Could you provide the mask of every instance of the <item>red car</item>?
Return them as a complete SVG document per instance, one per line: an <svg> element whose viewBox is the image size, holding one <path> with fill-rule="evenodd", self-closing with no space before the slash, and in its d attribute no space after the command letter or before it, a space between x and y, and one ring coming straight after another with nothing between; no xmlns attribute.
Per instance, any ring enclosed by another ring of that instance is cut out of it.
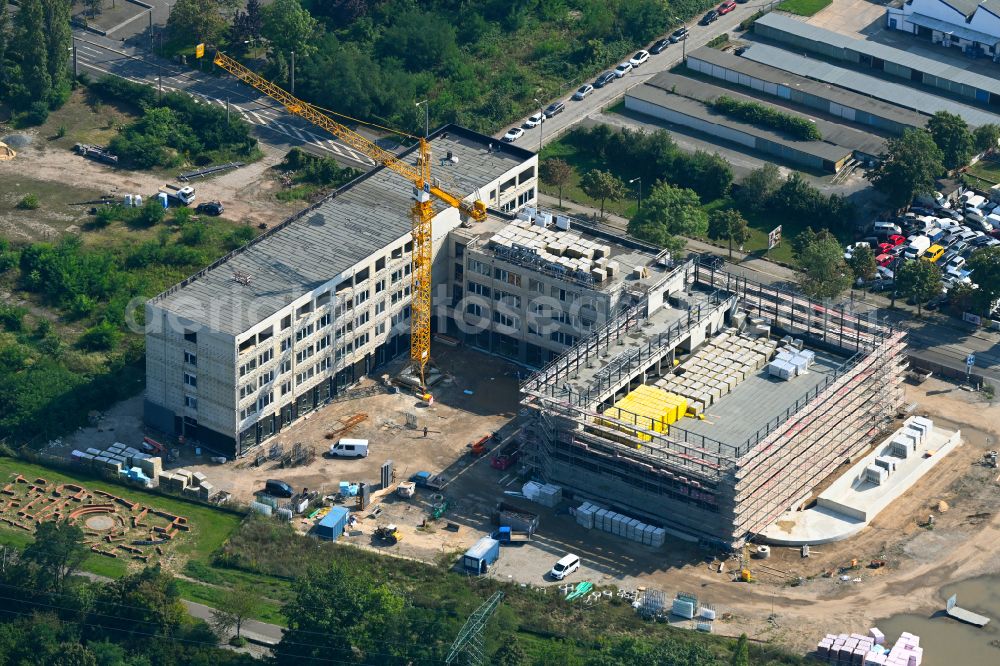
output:
<svg viewBox="0 0 1000 666"><path fill-rule="evenodd" d="M903 235L893 234L888 236L888 242L894 246L898 246L906 243L906 239Z"/></svg>
<svg viewBox="0 0 1000 666"><path fill-rule="evenodd" d="M885 254L889 252L896 246L891 243L878 243L879 254Z"/></svg>
<svg viewBox="0 0 1000 666"><path fill-rule="evenodd" d="M520 448L518 444L514 442L510 442L494 455L491 461L491 467L498 470L506 470L515 464L518 460L520 456Z"/></svg>
<svg viewBox="0 0 1000 666"><path fill-rule="evenodd" d="M876 259L877 265L882 267L886 267L892 263L895 259L897 258L889 254L880 254Z"/></svg>
<svg viewBox="0 0 1000 666"><path fill-rule="evenodd" d="M718 10L719 15L723 15L727 14L736 9L737 5L735 0L727 0L718 6Z"/></svg>

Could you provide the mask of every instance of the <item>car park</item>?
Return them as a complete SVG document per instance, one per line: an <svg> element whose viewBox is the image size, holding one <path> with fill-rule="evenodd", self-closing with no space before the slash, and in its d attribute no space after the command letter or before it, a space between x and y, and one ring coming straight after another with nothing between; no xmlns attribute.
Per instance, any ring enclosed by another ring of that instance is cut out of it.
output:
<svg viewBox="0 0 1000 666"><path fill-rule="evenodd" d="M716 21L719 17L719 12L713 9L706 13L702 18L699 23L703 26L707 26Z"/></svg>
<svg viewBox="0 0 1000 666"><path fill-rule="evenodd" d="M617 78L621 78L625 76L632 71L633 65L629 62L620 63L615 69L614 73Z"/></svg>
<svg viewBox="0 0 1000 666"><path fill-rule="evenodd" d="M602 88L606 85L616 80L616 75L612 72L609 71L602 74L597 78L593 84L593 88Z"/></svg>
<svg viewBox="0 0 1000 666"><path fill-rule="evenodd" d="M671 42L669 38L664 38L657 41L650 47L649 52L655 55L662 53L666 48L668 48Z"/></svg>
<svg viewBox="0 0 1000 666"><path fill-rule="evenodd" d="M687 38L689 32L689 28L685 27L680 27L672 33L669 39L670 43L677 43L682 40Z"/></svg>
<svg viewBox="0 0 1000 666"><path fill-rule="evenodd" d="M545 118L543 113L540 112L530 116L525 122L523 127L532 128L536 127L540 125L544 122Z"/></svg>
<svg viewBox="0 0 1000 666"><path fill-rule="evenodd" d="M735 0L726 0L720 4L716 10L720 16L727 14L731 12L736 9L736 4Z"/></svg>
<svg viewBox="0 0 1000 666"><path fill-rule="evenodd" d="M564 102L558 101L552 103L544 109L544 116L547 118L551 118L561 113L565 110L565 106Z"/></svg>
<svg viewBox="0 0 1000 666"><path fill-rule="evenodd" d="M629 62L633 68L637 68L648 61L650 57L650 53L645 50L639 50L629 61Z"/></svg>
<svg viewBox="0 0 1000 666"><path fill-rule="evenodd" d="M577 89L577 90L573 95L572 99L579 101L584 99L588 96L593 92L594 88L591 84L586 84Z"/></svg>
<svg viewBox="0 0 1000 666"><path fill-rule="evenodd" d="M509 143L513 143L519 139L524 135L524 130L519 127L514 127L516 128L512 128L504 135L502 140Z"/></svg>

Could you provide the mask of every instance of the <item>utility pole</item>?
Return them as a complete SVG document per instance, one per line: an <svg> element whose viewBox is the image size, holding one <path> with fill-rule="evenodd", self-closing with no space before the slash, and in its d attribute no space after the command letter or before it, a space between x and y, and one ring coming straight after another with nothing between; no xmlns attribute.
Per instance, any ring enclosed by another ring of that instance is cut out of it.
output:
<svg viewBox="0 0 1000 666"><path fill-rule="evenodd" d="M294 49L291 53L291 72L290 87L290 91L294 96L295 90L295 54Z"/></svg>
<svg viewBox="0 0 1000 666"><path fill-rule="evenodd" d="M429 98L415 104L416 107L424 106L425 114L425 139L429 137Z"/></svg>
<svg viewBox="0 0 1000 666"><path fill-rule="evenodd" d="M72 47L73 67L74 79L78 79L79 77L78 59L76 38L74 34L72 37Z"/></svg>
<svg viewBox="0 0 1000 666"><path fill-rule="evenodd" d="M152 9L148 9L148 14L149 48L150 53L154 52L153 35L153 28L152 13Z"/></svg>
<svg viewBox="0 0 1000 666"><path fill-rule="evenodd" d="M539 113L540 119L539 126L539 146L538 153L540 154L542 150L543 140L543 130L545 118L544 111L542 107L542 103L536 98L534 100L539 106Z"/></svg>
<svg viewBox="0 0 1000 666"><path fill-rule="evenodd" d="M227 126L230 122L230 99L231 98L227 97L226 102L227 124Z"/></svg>
<svg viewBox="0 0 1000 666"><path fill-rule="evenodd" d="M638 192L637 207L641 212L642 194L642 186L641 177L636 177L627 182L631 184L638 181Z"/></svg>
<svg viewBox="0 0 1000 666"><path fill-rule="evenodd" d="M504 595L503 591L498 591L484 603L469 617L452 646L445 662L449 666L456 663L459 656L464 654L466 663L472 666L484 666L487 662L487 657L484 652L484 644L483 633L486 624L494 613Z"/></svg>

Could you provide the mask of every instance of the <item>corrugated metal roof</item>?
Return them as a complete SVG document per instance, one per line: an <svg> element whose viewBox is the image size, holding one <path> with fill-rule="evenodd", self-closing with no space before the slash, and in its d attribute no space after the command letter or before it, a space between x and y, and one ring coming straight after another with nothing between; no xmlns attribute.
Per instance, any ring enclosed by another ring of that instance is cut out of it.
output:
<svg viewBox="0 0 1000 666"><path fill-rule="evenodd" d="M482 537L466 551L465 556L476 558L481 558L487 554L492 548L496 547L499 543L497 540L490 537Z"/></svg>
<svg viewBox="0 0 1000 666"><path fill-rule="evenodd" d="M974 73L947 63L935 60L876 42L858 39L796 20L777 12L771 12L757 20L756 24L765 26L777 31L787 32L799 38L827 44L877 58L941 78L1000 95L1000 80Z"/></svg>
<svg viewBox="0 0 1000 666"><path fill-rule="evenodd" d="M858 110L905 125L916 127L924 127L930 116L839 87L811 79L709 47L702 47L688 53L688 60L698 60L768 82L789 87L844 106Z"/></svg>
<svg viewBox="0 0 1000 666"><path fill-rule="evenodd" d="M941 20L933 17L929 17L918 13L914 13L906 15L906 19L911 23L947 34L951 34L962 39L983 44L995 44L1000 41L1000 37L995 36L971 29L963 25Z"/></svg>
<svg viewBox="0 0 1000 666"><path fill-rule="evenodd" d="M411 230L412 187L407 180L382 166L358 178L311 207L289 219L266 234L150 301L158 306L217 331L237 335L390 244L406 236ZM449 126L432 134L433 176L445 188L463 198L531 157L534 153L455 126ZM233 277L238 273L249 276L249 284L239 284ZM415 148L407 152L412 164L415 159ZM458 162L444 160L450 151ZM491 142L494 150L486 150Z"/></svg>
<svg viewBox="0 0 1000 666"><path fill-rule="evenodd" d="M889 81L843 68L817 59L807 57L765 44L755 43L742 54L744 58L809 78L835 85L893 103L902 107L930 114L940 111L946 111L962 116L972 127L990 123L1000 123L1000 116L945 98Z"/></svg>
<svg viewBox="0 0 1000 666"><path fill-rule="evenodd" d="M782 145L800 152L810 154L822 159L837 162L852 154L850 149L819 141L793 141L776 132L731 119L708 108L705 104L667 91L647 83L632 88L626 93L626 97L632 97L700 119L711 124L729 128Z"/></svg>

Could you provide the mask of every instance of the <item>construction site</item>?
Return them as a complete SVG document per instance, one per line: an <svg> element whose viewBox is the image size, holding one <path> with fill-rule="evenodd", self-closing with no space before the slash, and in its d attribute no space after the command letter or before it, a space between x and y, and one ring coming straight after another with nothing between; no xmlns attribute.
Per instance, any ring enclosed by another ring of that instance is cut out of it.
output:
<svg viewBox="0 0 1000 666"><path fill-rule="evenodd" d="M604 327L524 382L520 390L534 417L528 447L530 469L543 479L573 489L574 495L662 525L676 536L735 548L766 528L785 510L808 503L816 487L839 466L867 449L873 437L888 427L903 400L904 334L837 308L828 308L806 298L687 262L650 287L635 305L610 320Z"/></svg>

